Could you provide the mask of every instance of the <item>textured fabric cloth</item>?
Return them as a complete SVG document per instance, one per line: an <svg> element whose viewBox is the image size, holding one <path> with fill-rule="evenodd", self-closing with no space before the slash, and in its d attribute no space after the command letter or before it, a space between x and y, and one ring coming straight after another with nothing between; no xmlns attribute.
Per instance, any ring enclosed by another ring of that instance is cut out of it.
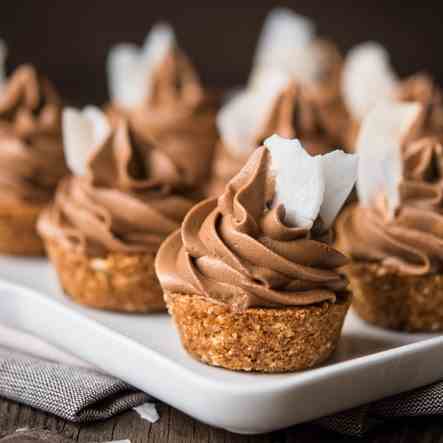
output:
<svg viewBox="0 0 443 443"><path fill-rule="evenodd" d="M377 425L382 423L391 418L438 415L443 415L443 381L439 382L404 393L400 394L363 406L317 420L316 423L331 430L344 434L354 436L361 436Z"/></svg>
<svg viewBox="0 0 443 443"><path fill-rule="evenodd" d="M4 347L0 347L0 396L51 413L69 421L78 422L89 422L108 418L149 401L150 397L127 384L113 377L89 368L69 366L64 364L39 359Z"/></svg>

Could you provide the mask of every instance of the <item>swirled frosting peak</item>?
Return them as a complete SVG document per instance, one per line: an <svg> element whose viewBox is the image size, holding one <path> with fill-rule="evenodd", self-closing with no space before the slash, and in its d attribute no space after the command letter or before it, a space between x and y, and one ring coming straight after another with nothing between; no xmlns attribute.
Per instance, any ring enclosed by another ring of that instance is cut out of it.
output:
<svg viewBox="0 0 443 443"><path fill-rule="evenodd" d="M201 89L195 73L186 57L177 45L174 32L169 24L159 23L154 25L141 48L131 44L120 44L110 50L108 61L108 73L111 98L117 105L127 109L131 109L140 105L156 106L161 105L175 105L179 102L186 101L198 101L201 97Z"/></svg>
<svg viewBox="0 0 443 443"><path fill-rule="evenodd" d="M202 186L208 178L212 161L213 151L217 138L217 132L215 122L216 98L205 93L198 77L188 58L178 46L171 26L160 24L153 27L141 49L128 45L120 45L111 51L108 64L112 99L110 115L123 115L128 118L131 129L142 139L148 143L153 137L166 150L174 156L182 169L188 172L188 179L195 186Z"/></svg>
<svg viewBox="0 0 443 443"><path fill-rule="evenodd" d="M50 199L58 181L67 172L64 160L61 131L61 106L59 97L49 82L35 71L32 66L25 65L18 68L7 80L0 90L0 187L2 191L2 198L15 202L26 201L38 204L45 203Z"/></svg>
<svg viewBox="0 0 443 443"><path fill-rule="evenodd" d="M418 114L402 129L398 126L400 121L392 117L399 111L391 107L372 128L376 133L370 138L367 128L360 135L360 148L373 150L373 158L361 152L362 168L359 172L358 183L371 171L377 174L372 191L372 198L364 200L347 210L339 220L337 228L341 248L356 260L379 262L398 272L409 275L420 275L442 271L443 264L443 147L435 137L420 137L420 131L414 131L415 136L411 138L411 130L417 123ZM396 139L391 138L391 144L383 144L387 120L391 122L390 132L397 133ZM420 105L400 104L403 110ZM371 139L372 145L363 143L363 138ZM379 108L370 112L381 112ZM377 152L385 153L381 158Z"/></svg>
<svg viewBox="0 0 443 443"><path fill-rule="evenodd" d="M39 221L39 230L45 236L54 237L91 255L101 255L111 252L146 252L155 253L165 237L178 228L185 215L194 202L192 194L187 185L185 177L173 158L157 144L142 142L130 131L126 120L121 119L116 125L88 155L85 175L72 176L64 180L59 187L53 205Z"/></svg>
<svg viewBox="0 0 443 443"><path fill-rule="evenodd" d="M314 169L313 174L322 174L322 160L315 160L315 165L306 160L303 167L296 163L283 165L280 160L287 155L284 147L279 147L284 151L280 157L275 153L279 148L275 145L270 148L263 146L255 150L244 167L228 184L223 194L217 199L209 199L198 204L187 214L181 229L172 235L163 244L156 258L156 270L165 293L196 295L230 306L232 310L241 310L256 306L290 306L307 305L327 300L334 301L337 295L346 289L347 281L337 270L347 262L347 258L330 245L330 231L326 229L320 212L313 223L298 223L296 219L287 217L287 203L294 212L294 199L286 200L287 194L280 188L288 184L280 182L281 175L293 171L293 179L300 187L293 192L298 195L297 202L310 199L305 193L313 191L294 176L299 173L305 175L302 171L304 166ZM294 144L294 150L302 149Z"/></svg>

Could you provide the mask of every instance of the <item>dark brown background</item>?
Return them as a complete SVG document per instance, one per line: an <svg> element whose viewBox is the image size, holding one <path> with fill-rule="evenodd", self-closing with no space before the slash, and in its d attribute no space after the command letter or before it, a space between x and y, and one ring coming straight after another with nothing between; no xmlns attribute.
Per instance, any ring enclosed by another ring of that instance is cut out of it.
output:
<svg viewBox="0 0 443 443"><path fill-rule="evenodd" d="M395 2L381 1L342 1L314 0L246 2L220 3L208 1L197 7L184 0L179 2L140 0L63 1L59 0L0 0L0 34L9 44L8 70L23 62L34 63L47 74L69 100L77 103L102 102L108 97L104 67L108 48L117 42L130 41L141 43L151 24L160 19L169 20L175 28L181 45L191 56L205 82L213 86L229 86L244 82L247 77L256 40L265 16L272 6L285 5L316 20L320 34L333 38L343 51L356 43L371 39L382 42L392 53L393 63L401 74L409 74L421 69L431 72L443 84L443 6L426 7L426 1L416 2L413 8L403 3L400 8Z"/></svg>
<svg viewBox="0 0 443 443"><path fill-rule="evenodd" d="M415 1L413 8L401 1L402 7L391 1L341 1L315 0L277 1L217 3L209 0L199 6L186 1L170 2L163 0L102 0L98 1L24 0L0 0L0 34L9 44L8 70L23 62L33 62L46 73L70 101L81 103L102 102L107 98L107 91L104 66L108 48L117 42L130 41L141 43L151 24L161 18L170 21L176 30L180 44L190 55L205 82L213 86L229 86L244 82L247 77L256 40L266 14L272 6L285 5L316 20L320 34L334 39L343 51L356 43L371 39L382 42L392 53L393 63L401 74L409 74L421 69L431 72L443 84L443 2L431 2L441 6L426 7L426 1Z"/></svg>

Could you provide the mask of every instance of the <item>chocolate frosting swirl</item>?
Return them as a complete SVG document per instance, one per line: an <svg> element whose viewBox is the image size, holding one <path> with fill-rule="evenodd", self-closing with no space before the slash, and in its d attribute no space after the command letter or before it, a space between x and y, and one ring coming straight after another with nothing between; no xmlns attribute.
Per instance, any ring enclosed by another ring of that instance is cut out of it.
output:
<svg viewBox="0 0 443 443"><path fill-rule="evenodd" d="M131 127L142 139L147 140L154 138L169 152L174 156L181 169L187 173L186 180L193 185L201 185L208 177L212 160L213 151L217 138L217 132L215 124L215 115L217 104L216 98L205 93L194 69L185 54L175 47L166 57L154 73L150 93L142 104L127 112Z"/></svg>
<svg viewBox="0 0 443 443"><path fill-rule="evenodd" d="M44 204L50 200L57 183L67 172L64 160L61 131L61 106L60 99L51 85L47 80L39 75L33 67L25 65L20 67L12 74L7 83L0 92L0 187L2 191L2 199L17 203L26 201L38 204Z"/></svg>
<svg viewBox="0 0 443 443"><path fill-rule="evenodd" d="M67 178L60 184L52 207L48 209L39 221L39 231L44 236L55 237L89 255L94 256L114 252L130 253L147 252L155 253L165 237L178 228L185 215L194 203L192 190L187 187L186 178L171 156L156 144L143 142L131 133L125 120L120 120L109 136L92 154L88 163L88 173L84 176L76 176Z"/></svg>
<svg viewBox="0 0 443 443"><path fill-rule="evenodd" d="M273 179L269 175L270 153L264 146L256 150L240 173L228 184L224 193L219 199L209 199L198 204L187 215L181 229L169 237L162 245L156 259L156 270L163 289L168 293L196 295L207 298L214 302L229 305L233 311L255 306L270 307L308 305L328 300L333 302L339 292L346 290L347 280L336 271L347 262L346 257L329 245L330 234L319 231L319 223L311 230L298 227L290 227L284 224L284 209L281 205L273 209L268 209L274 193Z"/></svg>
<svg viewBox="0 0 443 443"><path fill-rule="evenodd" d="M403 154L403 162L404 176L399 186L400 196L400 205L394 217L389 217L382 194L374 207L353 206L346 211L339 220L337 227L339 240L343 250L356 260L377 261L406 275L423 275L443 270L443 147L435 138L426 137L411 143L405 147Z"/></svg>

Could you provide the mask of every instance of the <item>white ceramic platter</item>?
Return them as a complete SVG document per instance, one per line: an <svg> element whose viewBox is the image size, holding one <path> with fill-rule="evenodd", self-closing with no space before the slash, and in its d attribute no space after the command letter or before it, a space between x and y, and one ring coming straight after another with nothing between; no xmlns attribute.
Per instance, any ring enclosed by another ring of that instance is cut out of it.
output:
<svg viewBox="0 0 443 443"><path fill-rule="evenodd" d="M207 366L190 358L182 348L172 322L166 314L144 315L129 315L101 312L80 307L72 303L62 295L54 272L44 259L20 259L0 257L0 322L34 334L151 394L157 398L201 421L239 433L256 433L267 432L323 416L443 379L443 336L401 334L388 332L364 324L351 312L346 321L341 342L332 360L319 368L287 375L269 375L238 373Z"/></svg>

